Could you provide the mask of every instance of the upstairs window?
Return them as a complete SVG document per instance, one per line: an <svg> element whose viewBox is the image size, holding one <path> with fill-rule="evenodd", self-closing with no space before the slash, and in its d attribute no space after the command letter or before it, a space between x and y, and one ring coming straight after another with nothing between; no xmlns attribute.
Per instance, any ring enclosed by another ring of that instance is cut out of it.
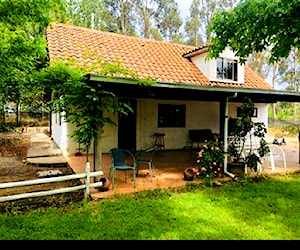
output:
<svg viewBox="0 0 300 250"><path fill-rule="evenodd" d="M237 81L238 79L237 64L237 60L230 59L224 58L218 58L217 61L217 79L226 80Z"/></svg>

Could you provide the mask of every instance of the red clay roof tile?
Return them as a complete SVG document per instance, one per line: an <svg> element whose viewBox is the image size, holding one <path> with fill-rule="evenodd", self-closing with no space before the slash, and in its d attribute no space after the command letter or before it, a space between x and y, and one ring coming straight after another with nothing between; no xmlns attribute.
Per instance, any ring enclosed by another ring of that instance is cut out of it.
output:
<svg viewBox="0 0 300 250"><path fill-rule="evenodd" d="M79 63L86 64L96 61L97 56L101 55L104 61L118 61L122 62L123 66L135 71L142 78L150 77L157 82L206 86L232 87L243 88L272 89L270 85L251 69L245 65L245 84L235 83L211 82L201 71L198 67L187 58L183 56L197 51L202 48L182 44L170 43L148 39L127 36L119 34L94 30L60 23L51 23L47 29L47 38L50 61L54 61L58 58L65 60L71 59L72 57L76 58Z"/></svg>

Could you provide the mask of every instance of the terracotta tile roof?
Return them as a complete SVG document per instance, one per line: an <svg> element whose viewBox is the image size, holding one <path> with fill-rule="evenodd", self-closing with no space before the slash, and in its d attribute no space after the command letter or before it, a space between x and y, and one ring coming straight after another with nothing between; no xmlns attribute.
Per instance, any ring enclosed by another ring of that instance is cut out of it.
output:
<svg viewBox="0 0 300 250"><path fill-rule="evenodd" d="M211 82L199 69L198 67L187 58L182 56L199 49L198 47L191 46L180 44L170 43L148 39L127 36L119 34L94 30L60 23L51 23L47 29L47 38L50 61L54 61L58 58L67 60L73 57L80 63L90 63L96 60L96 55L101 55L104 61L120 61L126 67L138 73L140 78L150 77L154 80L161 83L179 84L209 86L215 86L245 88L271 89L270 85L245 65L245 84L231 83ZM86 54L87 50L92 53L87 57Z"/></svg>

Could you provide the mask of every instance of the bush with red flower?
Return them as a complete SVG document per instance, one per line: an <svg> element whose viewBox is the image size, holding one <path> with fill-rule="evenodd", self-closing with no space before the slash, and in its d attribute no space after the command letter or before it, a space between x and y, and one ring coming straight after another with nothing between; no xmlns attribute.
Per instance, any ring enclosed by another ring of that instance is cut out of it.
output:
<svg viewBox="0 0 300 250"><path fill-rule="evenodd" d="M222 172L224 159L225 157L225 152L223 148L218 143L213 141L209 141L208 143L204 145L202 149L198 152L198 156L196 161L197 171L197 175L201 178L207 178L211 179L215 177L220 176Z"/></svg>
<svg viewBox="0 0 300 250"><path fill-rule="evenodd" d="M196 165L195 167L185 169L184 174L184 179L189 181L193 180L197 177L203 179L206 185L212 185L212 179L215 177L220 177L223 170L223 164L225 156L225 152L222 146L220 146L218 142L208 141L197 154Z"/></svg>

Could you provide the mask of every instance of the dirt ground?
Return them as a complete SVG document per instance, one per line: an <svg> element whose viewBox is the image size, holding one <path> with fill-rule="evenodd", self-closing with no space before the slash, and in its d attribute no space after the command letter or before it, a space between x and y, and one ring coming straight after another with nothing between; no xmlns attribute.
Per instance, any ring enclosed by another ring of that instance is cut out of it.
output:
<svg viewBox="0 0 300 250"><path fill-rule="evenodd" d="M38 178L37 173L40 171L46 171L54 168L41 167L33 166L26 164L27 152L30 146L30 138L35 131L21 133L17 132L13 133L0 133L0 183L12 182L30 180ZM10 207L17 205L24 209L29 206L38 206L55 205L81 199L83 196L83 192L77 192L73 193L70 193L59 195L37 198L25 199L18 200L11 202L4 202L0 203L0 211L6 210ZM10 195L28 192L40 191L44 191L59 188L77 185L79 181L77 180L71 180L71 181L43 184L13 188L0 189L0 196ZM72 169L68 166L62 167L55 168L65 174L73 174Z"/></svg>

